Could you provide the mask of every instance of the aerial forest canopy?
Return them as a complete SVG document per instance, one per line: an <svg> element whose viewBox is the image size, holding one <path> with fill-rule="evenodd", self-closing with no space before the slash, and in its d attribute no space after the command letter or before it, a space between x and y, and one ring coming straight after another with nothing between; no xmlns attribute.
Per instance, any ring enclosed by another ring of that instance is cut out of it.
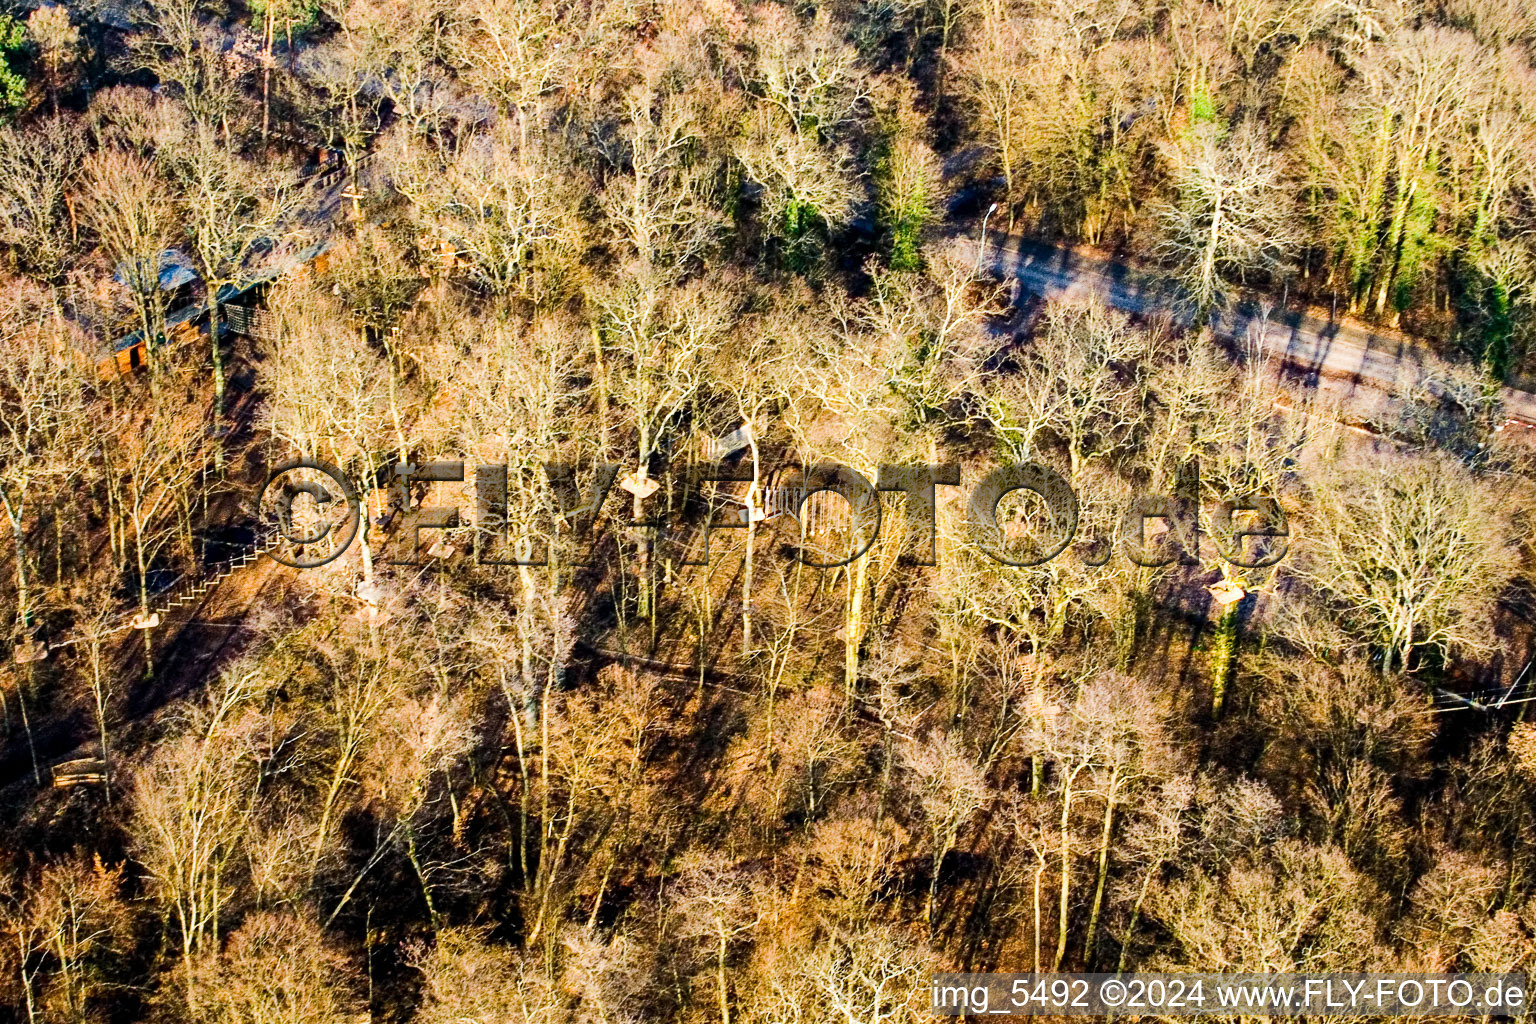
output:
<svg viewBox="0 0 1536 1024"><path fill-rule="evenodd" d="M905 1024L928 1019L934 972L1303 971L1507 972L1536 967L1536 606L1531 517L1536 477L1536 10L1521 0L691 0L83 0L0 9L0 954L0 1020L42 1024L622 1024Z"/></svg>

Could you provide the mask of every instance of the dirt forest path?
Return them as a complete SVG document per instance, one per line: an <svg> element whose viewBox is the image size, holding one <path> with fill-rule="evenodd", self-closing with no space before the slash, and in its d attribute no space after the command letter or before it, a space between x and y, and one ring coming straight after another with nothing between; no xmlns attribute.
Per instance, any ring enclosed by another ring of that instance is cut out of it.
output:
<svg viewBox="0 0 1536 1024"><path fill-rule="evenodd" d="M1309 386L1340 394L1346 405L1372 405L1434 356L1426 346L1408 339L1347 322L1316 318L1300 311L1276 308L1267 313L1251 304L1217 315L1212 329L1225 338L1244 339L1251 325L1264 323L1266 329L1257 333L1264 355L1285 368L1289 376ZM1017 283L1018 291L1048 298L1083 298L1094 294L1116 309L1143 316L1165 311L1177 323L1187 325L1193 316L1178 287L1168 279L1118 262L1083 254L1067 247L1010 237L986 244L986 264L1000 277ZM1536 427L1536 394L1504 386L1499 393L1507 421L1527 428ZM966 245L974 255L978 242L968 238Z"/></svg>

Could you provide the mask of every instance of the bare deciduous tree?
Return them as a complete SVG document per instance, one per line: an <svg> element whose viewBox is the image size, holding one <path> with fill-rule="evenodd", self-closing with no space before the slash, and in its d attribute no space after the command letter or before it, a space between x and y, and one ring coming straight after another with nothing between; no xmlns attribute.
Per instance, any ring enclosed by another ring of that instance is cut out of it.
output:
<svg viewBox="0 0 1536 1024"><path fill-rule="evenodd" d="M441 930L430 950L418 947L412 959L424 978L423 1000L416 1017L426 1024L492 1024L505 1021L517 1024L541 1024L561 1018L566 997L538 959L488 942L483 934L471 929L459 928Z"/></svg>
<svg viewBox="0 0 1536 1024"><path fill-rule="evenodd" d="M1308 538L1286 570L1320 589L1342 612L1357 641L1378 651L1384 671L1399 673L1413 669L1415 656L1424 651L1484 650L1488 644L1487 615L1494 596L1514 572L1512 544L1499 491L1450 463L1425 463L1405 465L1394 472L1342 468L1317 481L1306 517Z"/></svg>
<svg viewBox="0 0 1536 1024"><path fill-rule="evenodd" d="M148 160L128 152L109 149L92 154L86 161L82 213L117 266L117 271L129 291L146 346L152 353L164 328L166 297L161 285L162 256L175 236L177 221L174 203L164 180Z"/></svg>
<svg viewBox="0 0 1536 1024"><path fill-rule="evenodd" d="M56 118L59 112L58 94L68 81L67 73L81 55L81 38L79 30L72 24L68 7L56 4L42 4L27 17L27 33L36 47L43 67L52 112Z"/></svg>
<svg viewBox="0 0 1536 1024"><path fill-rule="evenodd" d="M1293 234L1288 192L1278 162L1257 127L1245 123L1223 140L1211 124L1194 127L1184 139L1166 150L1177 198L1157 211L1164 233L1159 253L1176 266L1192 301L1202 316L1228 297L1231 279L1242 281L1255 272L1275 270L1291 246Z"/></svg>
<svg viewBox="0 0 1536 1024"><path fill-rule="evenodd" d="M265 173L236 156L209 126L198 125L184 144L168 156L179 185L178 198L188 244L201 272L207 298L209 344L214 377L214 418L222 417L226 382L220 314L221 302L246 276L257 271L251 260L260 247L275 246L280 225L296 204L287 176Z"/></svg>
<svg viewBox="0 0 1536 1024"><path fill-rule="evenodd" d="M351 973L344 957L330 946L319 927L311 920L287 913L265 911L252 914L230 935L222 951L211 954L198 964L198 987L205 995L198 1009L202 1019L218 1024L340 1024L355 1018L355 1000L348 991Z"/></svg>
<svg viewBox="0 0 1536 1024"><path fill-rule="evenodd" d="M5 219L0 233L18 266L41 281L52 283L62 276L80 241L72 194L79 186L85 146L83 136L77 124L57 117L24 130L9 126L0 129L0 199L11 212Z"/></svg>
<svg viewBox="0 0 1536 1024"><path fill-rule="evenodd" d="M230 669L204 706L195 710L187 732L161 745L152 760L135 771L131 780L132 838L136 856L174 931L186 974L187 1005L195 1012L200 1003L197 958L217 940L220 918L237 896L238 856L251 824L255 791L252 776L257 767L249 749L251 731L260 726L251 704L264 686L259 669L244 665Z"/></svg>
<svg viewBox="0 0 1536 1024"><path fill-rule="evenodd" d="M0 328L0 499L12 537L17 626L24 631L34 624L34 599L30 570L33 554L28 538L37 521L29 514L40 485L50 477L62 482L78 463L78 449L88 408L73 340L53 296L12 292L0 317L5 327Z"/></svg>
<svg viewBox="0 0 1536 1024"><path fill-rule="evenodd" d="M936 928L935 909L944 860L954 848L962 829L985 803L990 794L984 775L956 735L933 735L922 741L903 741L900 755L904 768L910 773L930 836L930 879L924 913L931 936Z"/></svg>

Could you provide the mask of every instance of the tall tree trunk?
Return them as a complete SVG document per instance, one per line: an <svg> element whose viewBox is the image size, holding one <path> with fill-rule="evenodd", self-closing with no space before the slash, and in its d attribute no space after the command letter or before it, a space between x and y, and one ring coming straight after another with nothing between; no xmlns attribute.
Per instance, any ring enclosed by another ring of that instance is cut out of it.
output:
<svg viewBox="0 0 1536 1024"><path fill-rule="evenodd" d="M274 17L272 5L275 0L266 0L267 8L264 29L263 54L262 109L262 121L261 138L263 149L267 146L269 138L270 112L270 76L272 60L272 50L274 31Z"/></svg>
<svg viewBox="0 0 1536 1024"><path fill-rule="evenodd" d="M213 408L213 418L216 426L224 415L224 401L226 389L226 378L220 339L220 305L217 295L222 286L217 282L209 282L214 294L209 298L209 340L215 392ZM216 444L219 461L222 462L222 445Z"/></svg>
<svg viewBox="0 0 1536 1024"><path fill-rule="evenodd" d="M1218 193L1211 220L1211 224L1201 261L1198 280L1201 291L1199 299L1198 322L1203 323L1211 311L1218 287L1216 259L1220 244L1223 215L1221 199Z"/></svg>
<svg viewBox="0 0 1536 1024"><path fill-rule="evenodd" d="M1379 316L1384 313L1389 296L1396 283L1401 266L1401 258L1406 236L1408 216L1417 187L1416 179L1402 192L1394 203L1392 218L1387 236L1391 258L1390 268L1381 280L1375 303L1375 313Z"/></svg>
<svg viewBox="0 0 1536 1024"><path fill-rule="evenodd" d="M1052 966L1052 972L1059 972L1065 956L1068 934L1071 885L1071 860L1070 815L1073 796L1073 775L1068 774L1063 780L1060 846L1060 877L1058 935Z"/></svg>
<svg viewBox="0 0 1536 1024"><path fill-rule="evenodd" d="M90 656L92 675L92 684L99 740L102 758L104 779L103 784L104 796L107 806L111 805L112 764L109 746L107 723L106 686L102 671L100 641L96 636L90 639Z"/></svg>
<svg viewBox="0 0 1536 1024"><path fill-rule="evenodd" d="M20 628L25 631L31 627L31 618L30 599L26 566L26 537L22 522L23 506L19 503L13 505L8 494L0 492L0 502L3 502L12 533L14 553L15 575L17 591L17 620Z"/></svg>
<svg viewBox="0 0 1536 1024"><path fill-rule="evenodd" d="M1048 863L1043 849L1037 853L1037 864L1033 879L1033 925L1034 971L1037 975L1042 973L1042 879Z"/></svg>
<svg viewBox="0 0 1536 1024"><path fill-rule="evenodd" d="M943 863L954 844L953 834L945 836L942 842L936 847L924 911L924 920L928 927L930 940L934 935L934 914L940 875Z"/></svg>
<svg viewBox="0 0 1536 1024"><path fill-rule="evenodd" d="M722 1024L730 1024L726 967L726 959L728 948L728 933L722 921L717 950L717 979L719 1006Z"/></svg>
<svg viewBox="0 0 1536 1024"><path fill-rule="evenodd" d="M35 970L29 974L27 964L31 957L32 950L28 949L28 944L18 935L16 939L16 954L19 965L19 979L22 985L27 1024L35 1024L36 1018L34 986ZM18 924L18 929L23 929L27 926Z"/></svg>
<svg viewBox="0 0 1536 1024"><path fill-rule="evenodd" d="M142 524L136 521L135 526L135 552L138 575L138 592L140 615L145 623L149 622L151 614L147 586L147 567L142 536ZM151 629L147 625L142 629L146 663L145 668L145 678L152 678L153 674Z"/></svg>
<svg viewBox="0 0 1536 1024"><path fill-rule="evenodd" d="M1241 602L1231 602L1224 607L1218 621L1212 658L1212 719L1219 719L1223 710L1225 698L1235 670L1239 628L1238 609Z"/></svg>
<svg viewBox="0 0 1536 1024"><path fill-rule="evenodd" d="M34 664L28 664L24 679L17 678L17 702L27 742L35 785L41 785L40 769L27 706L27 691L32 683Z"/></svg>
<svg viewBox="0 0 1536 1024"><path fill-rule="evenodd" d="M1122 941L1115 973L1122 973L1125 967L1129 945L1134 935L1145 899L1151 884L1164 861L1160 857L1149 869L1143 879Z"/></svg>
<svg viewBox="0 0 1536 1024"><path fill-rule="evenodd" d="M349 746L349 750L337 759L326 791L311 860L311 873L312 879L317 869L323 852L327 829L341 788L345 783L352 759Z"/></svg>
<svg viewBox="0 0 1536 1024"><path fill-rule="evenodd" d="M868 557L867 552L856 560L856 567L845 567L849 589L845 619L844 655L845 659L845 692L851 695L857 688L860 649L863 631L863 605L867 587Z"/></svg>
<svg viewBox="0 0 1536 1024"><path fill-rule="evenodd" d="M747 508L746 541L743 566L742 599L742 654L744 658L750 657L752 649L752 595L754 560L754 547L757 524L756 517L760 500L760 474L759 451L755 436L748 432L752 459L752 479L749 486Z"/></svg>
<svg viewBox="0 0 1536 1024"><path fill-rule="evenodd" d="M1114 790L1118 783L1112 781L1106 802L1098 854L1096 887L1084 944L1084 969L1091 970L1094 965L1094 941L1102 907L1103 899L1107 878L1107 861L1113 826L1113 818L1116 805Z"/></svg>
<svg viewBox="0 0 1536 1024"><path fill-rule="evenodd" d="M406 827L407 851L408 859L418 880L429 915L429 921L435 936L441 929L441 918L429 883L426 877L419 858L414 828L408 823Z"/></svg>
<svg viewBox="0 0 1536 1024"><path fill-rule="evenodd" d="M636 551L637 611L641 619L650 619L652 615L652 593L650 539L647 526L632 526ZM635 474L636 490L632 496L632 523L641 523L644 515L644 500L641 494L641 484L648 479L645 461L638 463Z"/></svg>

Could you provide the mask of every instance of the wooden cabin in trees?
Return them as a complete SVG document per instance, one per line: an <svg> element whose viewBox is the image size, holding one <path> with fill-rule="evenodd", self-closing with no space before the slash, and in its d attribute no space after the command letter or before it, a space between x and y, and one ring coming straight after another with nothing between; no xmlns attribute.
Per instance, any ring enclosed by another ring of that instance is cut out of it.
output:
<svg viewBox="0 0 1536 1024"><path fill-rule="evenodd" d="M221 327L234 333L257 334L263 321L261 305L272 282L284 278L297 278L312 272L325 272L330 243L323 241L267 265L239 284L220 289ZM129 374L147 364L149 346L142 330L121 337L97 358L98 372L102 379ZM205 295L202 301L184 303L167 316L161 344L177 345L193 341L207 330L209 305ZM177 289L185 289L197 276L188 269L192 277L184 278L179 272L165 279Z"/></svg>

